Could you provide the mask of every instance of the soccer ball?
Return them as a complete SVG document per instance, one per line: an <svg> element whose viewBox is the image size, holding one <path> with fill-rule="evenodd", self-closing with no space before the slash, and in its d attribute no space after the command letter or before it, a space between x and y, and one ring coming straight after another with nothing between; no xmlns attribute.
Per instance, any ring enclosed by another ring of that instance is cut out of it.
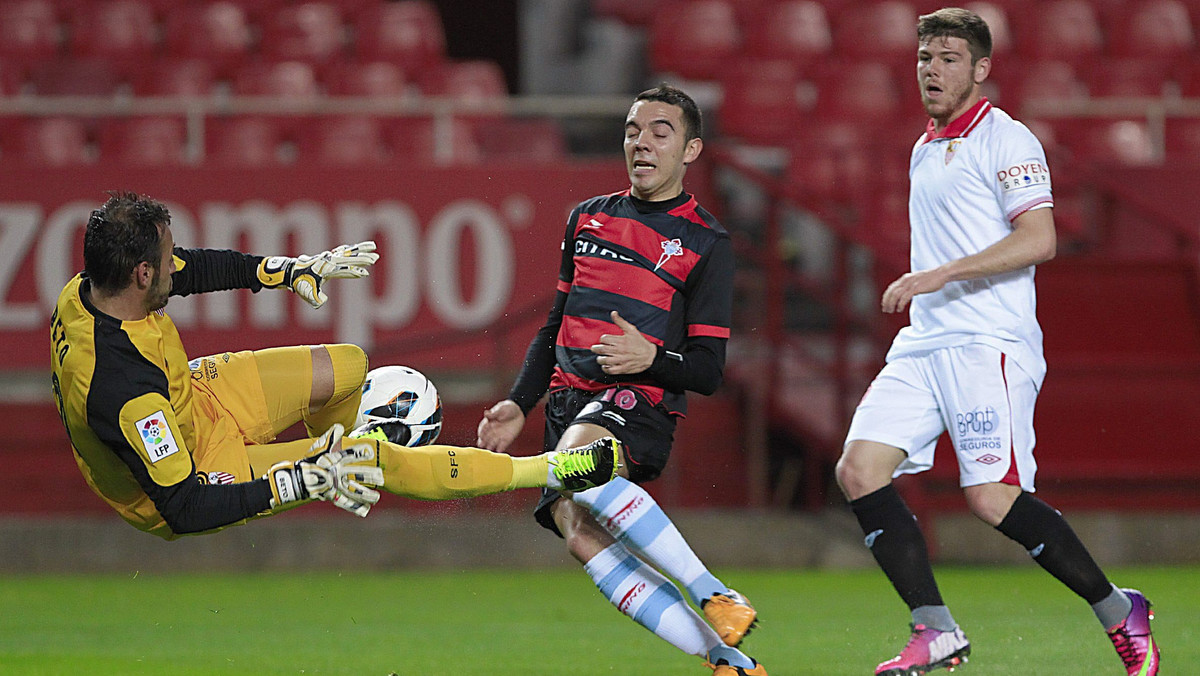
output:
<svg viewBox="0 0 1200 676"><path fill-rule="evenodd" d="M401 366L386 366L370 370L364 382L359 410L359 423L364 424L382 420L398 419L411 429L411 435L405 445L412 447L426 445L436 440L442 428L442 407L439 395L434 385L426 376L412 368Z"/></svg>

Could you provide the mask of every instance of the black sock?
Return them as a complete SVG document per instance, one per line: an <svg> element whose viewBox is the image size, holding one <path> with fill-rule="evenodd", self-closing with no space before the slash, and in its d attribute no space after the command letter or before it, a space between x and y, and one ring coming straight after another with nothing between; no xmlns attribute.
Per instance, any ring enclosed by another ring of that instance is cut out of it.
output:
<svg viewBox="0 0 1200 676"><path fill-rule="evenodd" d="M1112 592L1113 587L1073 530L1059 512L1029 493L1023 492L1014 503L1009 512L996 528L1002 533L1022 545L1039 565L1090 604L1098 603Z"/></svg>
<svg viewBox="0 0 1200 676"><path fill-rule="evenodd" d="M932 572L925 540L912 513L891 484L849 503L866 537L866 543L877 562L898 593L911 610L921 606L939 606L944 605Z"/></svg>

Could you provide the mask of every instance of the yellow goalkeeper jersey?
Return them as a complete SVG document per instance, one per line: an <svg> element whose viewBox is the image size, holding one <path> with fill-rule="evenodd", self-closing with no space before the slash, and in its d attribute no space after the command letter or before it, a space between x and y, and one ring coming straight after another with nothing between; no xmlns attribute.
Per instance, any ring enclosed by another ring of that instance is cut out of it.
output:
<svg viewBox="0 0 1200 676"><path fill-rule="evenodd" d="M210 486L204 473L197 473L192 453L203 441L200 426L213 424L197 402L185 350L173 320L161 309L138 321L122 321L102 313L89 301L90 285L85 272L74 277L62 290L51 319L52 387L78 465L88 485L129 523L140 529L170 539L183 532L199 532L227 525L261 512L269 506L270 490L265 481ZM172 281L187 293L240 286L257 290L239 269L255 264L253 258L239 253L176 249L177 272ZM211 268L197 280L188 267L206 267ZM216 276L224 282L213 285L213 261L218 261Z"/></svg>

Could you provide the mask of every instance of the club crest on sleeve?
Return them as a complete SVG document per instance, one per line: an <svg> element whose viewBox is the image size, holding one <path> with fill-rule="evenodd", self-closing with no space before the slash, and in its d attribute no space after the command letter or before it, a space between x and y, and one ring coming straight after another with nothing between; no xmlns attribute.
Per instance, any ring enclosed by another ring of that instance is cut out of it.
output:
<svg viewBox="0 0 1200 676"><path fill-rule="evenodd" d="M152 414L135 422L135 424L144 448L151 463L155 463L178 452L180 448L167 422L163 411L159 410Z"/></svg>

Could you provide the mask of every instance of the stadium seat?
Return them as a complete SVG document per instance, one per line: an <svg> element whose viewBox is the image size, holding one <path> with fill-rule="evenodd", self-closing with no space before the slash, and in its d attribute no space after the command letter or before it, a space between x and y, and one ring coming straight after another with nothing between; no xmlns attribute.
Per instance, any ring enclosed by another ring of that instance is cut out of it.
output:
<svg viewBox="0 0 1200 676"><path fill-rule="evenodd" d="M1100 53L1104 46L1099 17L1095 6L1087 0L1054 0L1038 4L1035 11L1023 17L1019 24L1019 36L1022 56L1038 59L1062 60L1080 64L1088 61Z"/></svg>
<svg viewBox="0 0 1200 676"><path fill-rule="evenodd" d="M281 148L284 138L281 128L269 118L258 116L237 116L210 120L206 126L206 151L205 162L220 166L237 167L264 167L275 166L281 163Z"/></svg>
<svg viewBox="0 0 1200 676"><path fill-rule="evenodd" d="M0 3L0 58L24 65L52 59L58 54L62 36L62 31L54 3L47 0L13 0Z"/></svg>
<svg viewBox="0 0 1200 676"><path fill-rule="evenodd" d="M893 69L883 63L865 62L831 63L822 68L817 82L818 88L817 107L814 114L824 119L875 121L895 118L909 111L903 109L902 102L904 93ZM905 78L904 83L910 83L912 99L916 96L915 74L911 80ZM915 101L911 109L917 110Z"/></svg>
<svg viewBox="0 0 1200 676"><path fill-rule="evenodd" d="M1140 2L1124 4L1114 13L1108 25L1109 53L1117 56L1164 61L1189 55L1195 47L1193 24L1186 5L1178 0L1144 0Z"/></svg>
<svg viewBox="0 0 1200 676"><path fill-rule="evenodd" d="M21 90L24 80L24 69L13 63L0 59L0 97L7 97L17 95Z"/></svg>
<svg viewBox="0 0 1200 676"><path fill-rule="evenodd" d="M1132 166L1145 166L1159 163L1161 156L1145 120L1141 119L1097 120L1090 119L1078 122L1064 121L1054 125L1065 145L1077 159L1093 163Z"/></svg>
<svg viewBox="0 0 1200 676"><path fill-rule="evenodd" d="M238 4L226 0L192 5L186 5L168 14L165 24L165 44L167 53L175 57L200 59L210 62L217 68L220 75L228 75L229 70L243 63L249 56L253 43L252 29L246 11Z"/></svg>
<svg viewBox="0 0 1200 676"><path fill-rule="evenodd" d="M354 50L361 61L393 61L411 72L435 65L445 58L446 43L444 27L436 6L428 0L401 0L397 2L378 3L359 13L355 26Z"/></svg>
<svg viewBox="0 0 1200 676"><path fill-rule="evenodd" d="M876 60L891 64L915 62L916 43L915 24L919 13L911 4L902 0L884 0L848 9L841 13L835 22L834 47L837 55Z"/></svg>
<svg viewBox="0 0 1200 676"><path fill-rule="evenodd" d="M18 141L15 156L18 161L31 165L48 166L68 166L88 164L94 162L94 154L89 144L87 123L77 118L59 117L27 118L19 122L18 127L15 131Z"/></svg>
<svg viewBox="0 0 1200 676"><path fill-rule="evenodd" d="M482 103L501 100L508 96L508 90L504 74L497 63L492 61L472 60L468 61L448 62L422 71L419 80L421 93L428 96L447 97L463 103Z"/></svg>
<svg viewBox="0 0 1200 676"><path fill-rule="evenodd" d="M379 120L368 116L353 115L329 118L311 118L301 134L298 159L304 166L324 165L329 166L375 166L387 163L390 157Z"/></svg>
<svg viewBox="0 0 1200 676"><path fill-rule="evenodd" d="M1003 5L985 1L967 3L964 7L977 13L988 25L992 37L993 47L993 56L1004 56L1010 53L1013 47L1013 39L1007 11Z"/></svg>
<svg viewBox="0 0 1200 676"><path fill-rule="evenodd" d="M176 96L202 98L212 96L217 92L217 71L212 63L204 60L187 58L183 59L164 58L152 61L142 68L136 70L133 82L134 93L140 96Z"/></svg>
<svg viewBox="0 0 1200 676"><path fill-rule="evenodd" d="M811 90L812 86L801 78L799 65L793 60L771 60L741 59L722 73L722 100L717 115L722 134L735 137L753 144L776 146L785 146L801 125L804 110L811 106L812 101L805 101L806 86ZM808 91L810 97L816 91Z"/></svg>
<svg viewBox="0 0 1200 676"><path fill-rule="evenodd" d="M408 92L408 83L403 69L395 63L384 61L374 61L366 63L348 62L335 65L326 71L325 79L328 93L335 96L399 97L405 96Z"/></svg>
<svg viewBox="0 0 1200 676"><path fill-rule="evenodd" d="M1052 60L1042 60L1031 62L1009 62L1006 68L996 69L992 76L999 79L1004 96L1001 100L1003 107L1010 113L1019 118L1023 115L1027 104L1032 101L1051 102L1084 99L1088 98L1088 89L1086 84L1077 74L1075 67L1068 62Z"/></svg>
<svg viewBox="0 0 1200 676"><path fill-rule="evenodd" d="M281 62L253 62L239 68L233 74L233 92L238 95L276 97L288 99L314 99L322 93L314 67L310 64L300 61L283 61Z"/></svg>
<svg viewBox="0 0 1200 676"><path fill-rule="evenodd" d="M87 58L103 58L127 64L131 62L145 64L155 56L158 46L158 28L152 7L140 0L107 0L100 2L85 3L73 14L70 48L75 56Z"/></svg>
<svg viewBox="0 0 1200 676"><path fill-rule="evenodd" d="M1098 61L1086 70L1089 93L1093 97L1163 97L1169 78L1169 62L1140 58L1121 58Z"/></svg>
<svg viewBox="0 0 1200 676"><path fill-rule="evenodd" d="M133 118L104 120L100 127L100 158L107 163L115 163L130 166L181 166L187 163L187 134L184 119L177 117L131 117Z"/></svg>
<svg viewBox="0 0 1200 676"><path fill-rule="evenodd" d="M475 138L483 158L490 161L549 162L560 161L567 156L567 144L562 128L555 120L547 118L504 118L481 121L474 126Z"/></svg>
<svg viewBox="0 0 1200 676"><path fill-rule="evenodd" d="M1169 162L1185 163L1194 166L1200 163L1200 119L1188 118L1168 118L1166 123L1165 156Z"/></svg>
<svg viewBox="0 0 1200 676"><path fill-rule="evenodd" d="M399 165L454 165L479 163L482 156L482 151L476 140L471 123L459 118L450 118L435 120L427 118L396 118L388 121L385 132L394 150L395 162Z"/></svg>
<svg viewBox="0 0 1200 676"><path fill-rule="evenodd" d="M101 59L70 59L64 58L35 64L31 67L28 78L32 93L42 96L112 96L117 92L121 79L109 61Z"/></svg>
<svg viewBox="0 0 1200 676"><path fill-rule="evenodd" d="M716 79L724 66L738 57L743 42L733 3L726 0L677 0L664 3L661 9L652 18L648 36L651 66L657 73L670 73L686 79Z"/></svg>
<svg viewBox="0 0 1200 676"><path fill-rule="evenodd" d="M792 136L789 151L789 163L784 175L793 192L806 201L812 199L847 203L861 196L865 187L874 183L878 178L872 170L872 139L865 126L847 121L809 124Z"/></svg>
<svg viewBox="0 0 1200 676"><path fill-rule="evenodd" d="M832 34L824 6L813 0L783 0L764 6L748 19L746 34L747 51L751 56L767 58L787 58L803 64L809 64L828 55L832 46Z"/></svg>
<svg viewBox="0 0 1200 676"><path fill-rule="evenodd" d="M342 56L345 43L345 33L339 8L335 5L322 2L305 2L282 7L266 18L260 48L261 52L270 59L280 61L297 60L317 64L325 64Z"/></svg>

